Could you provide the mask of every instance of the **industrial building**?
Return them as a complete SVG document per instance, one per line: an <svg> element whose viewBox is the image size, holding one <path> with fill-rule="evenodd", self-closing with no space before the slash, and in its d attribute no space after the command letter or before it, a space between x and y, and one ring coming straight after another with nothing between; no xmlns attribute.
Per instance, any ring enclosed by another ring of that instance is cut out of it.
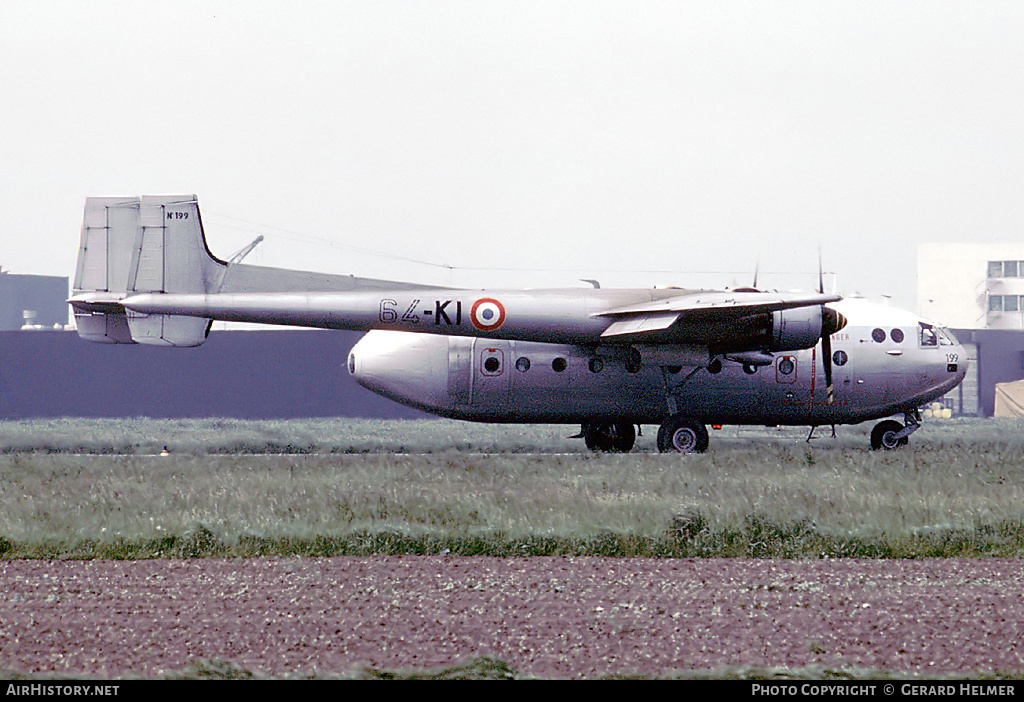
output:
<svg viewBox="0 0 1024 702"><path fill-rule="evenodd" d="M1024 331L1024 307L1021 303L1024 296L1024 243L931 243L918 246L918 277L917 284L918 312L923 316L939 320L950 327L962 329L1005 330Z"/></svg>
<svg viewBox="0 0 1024 702"><path fill-rule="evenodd" d="M202 346L186 351L141 345L90 344L68 329L68 278L18 275L0 272L0 420L60 416L107 417L205 417L270 418L344 416L378 418L413 418L427 415L386 400L357 385L344 367L349 351L362 335L352 332L313 330L216 330ZM970 371L964 383L942 400L955 415L993 416L999 389L1024 378L1024 244L929 244L919 247L918 274L919 314L946 323L969 352Z"/></svg>
<svg viewBox="0 0 1024 702"><path fill-rule="evenodd" d="M25 326L52 328L62 328L68 324L69 310L66 300L69 294L69 277L12 274L0 268L0 331L18 330Z"/></svg>
<svg viewBox="0 0 1024 702"><path fill-rule="evenodd" d="M943 400L957 414L988 416L996 415L995 398L1000 389L1009 391L1009 385L1024 378L1024 243L932 243L919 245L917 267L918 313L950 326L969 354L970 371L963 384Z"/></svg>

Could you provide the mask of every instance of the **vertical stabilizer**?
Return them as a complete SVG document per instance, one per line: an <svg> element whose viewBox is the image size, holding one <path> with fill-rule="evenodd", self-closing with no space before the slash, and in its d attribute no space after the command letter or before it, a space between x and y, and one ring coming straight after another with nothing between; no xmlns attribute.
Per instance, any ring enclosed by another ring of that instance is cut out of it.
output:
<svg viewBox="0 0 1024 702"><path fill-rule="evenodd" d="M118 303L127 296L138 293L211 293L219 290L227 265L212 256L207 248L196 196L102 197L87 197L72 301L79 335L88 340L110 343L140 343L169 346L197 346L205 340L211 319L159 314L146 315L127 311Z"/></svg>

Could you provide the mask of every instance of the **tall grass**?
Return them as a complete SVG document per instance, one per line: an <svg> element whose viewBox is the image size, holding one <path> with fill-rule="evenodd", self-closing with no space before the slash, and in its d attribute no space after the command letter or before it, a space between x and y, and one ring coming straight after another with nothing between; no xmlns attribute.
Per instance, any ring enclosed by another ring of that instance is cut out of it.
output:
<svg viewBox="0 0 1024 702"><path fill-rule="evenodd" d="M1024 556L1024 464L1015 425L953 422L919 432L905 451L869 452L862 430L842 430L840 439L822 438L806 444L802 430L728 430L714 435L710 452L695 457L649 453L648 435L630 455L593 455L566 438L566 427L484 427L453 422L356 423L346 431L341 422L268 423L216 420L164 423L154 419L120 423L65 420L32 428L28 423L0 424L0 557L148 558L153 557L439 553L506 555L563 554L681 557L718 556L823 557ZM523 454L532 441L542 453ZM166 444L171 455L153 455Z"/></svg>

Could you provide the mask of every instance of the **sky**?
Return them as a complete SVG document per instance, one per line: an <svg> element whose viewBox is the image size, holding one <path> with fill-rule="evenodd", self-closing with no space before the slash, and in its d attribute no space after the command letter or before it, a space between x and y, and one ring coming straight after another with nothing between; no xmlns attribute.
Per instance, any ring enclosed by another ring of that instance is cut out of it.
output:
<svg viewBox="0 0 1024 702"><path fill-rule="evenodd" d="M1024 222L1024 3L991 1L637 1L242 1L0 0L0 266L13 273L73 276L86 196L196 193L211 250L224 259L261 234L265 236L247 263L472 287L573 286L594 278L606 287L750 285L788 289L816 286L820 254L829 288L914 307L918 243L1020 241Z"/></svg>

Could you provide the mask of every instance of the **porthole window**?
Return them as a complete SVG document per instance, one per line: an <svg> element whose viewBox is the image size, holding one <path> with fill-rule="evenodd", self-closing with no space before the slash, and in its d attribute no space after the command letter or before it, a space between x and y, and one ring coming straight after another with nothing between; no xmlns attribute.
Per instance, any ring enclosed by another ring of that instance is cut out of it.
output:
<svg viewBox="0 0 1024 702"><path fill-rule="evenodd" d="M604 364L603 360L599 358L591 358L589 362L589 367L590 371L594 373L598 373L603 370Z"/></svg>
<svg viewBox="0 0 1024 702"><path fill-rule="evenodd" d="M832 359L834 364L837 366L842 366L846 364L848 360L848 356L846 352L842 350L837 350L833 355Z"/></svg>
<svg viewBox="0 0 1024 702"><path fill-rule="evenodd" d="M567 366L567 360L561 357L556 357L552 362L552 369L556 372L560 373L566 370Z"/></svg>
<svg viewBox="0 0 1024 702"><path fill-rule="evenodd" d="M788 357L783 357L778 364L778 369L780 373L784 375L788 375L792 374L795 368L795 365L792 359Z"/></svg>
<svg viewBox="0 0 1024 702"><path fill-rule="evenodd" d="M521 372L525 372L529 370L531 365L530 360L526 357L519 357L516 362L516 368Z"/></svg>
<svg viewBox="0 0 1024 702"><path fill-rule="evenodd" d="M489 373L494 374L498 372L500 368L500 363L498 359L494 357L487 357L484 362L484 370Z"/></svg>
<svg viewBox="0 0 1024 702"><path fill-rule="evenodd" d="M880 343L884 342L886 335L884 330L880 328L875 328L872 332L872 337L875 342Z"/></svg>
<svg viewBox="0 0 1024 702"><path fill-rule="evenodd" d="M895 328L891 330L890 335L891 339L896 343L902 343L905 337L904 333L900 328Z"/></svg>

